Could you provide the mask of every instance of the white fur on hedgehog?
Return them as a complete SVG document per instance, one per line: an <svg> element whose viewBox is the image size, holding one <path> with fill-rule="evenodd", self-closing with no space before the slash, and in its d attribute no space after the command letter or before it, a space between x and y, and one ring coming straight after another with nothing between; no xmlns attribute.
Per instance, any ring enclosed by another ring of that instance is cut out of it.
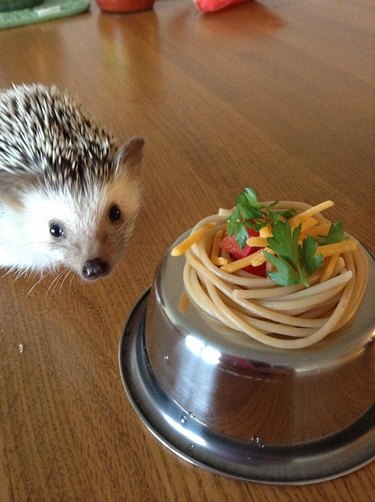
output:
<svg viewBox="0 0 375 502"><path fill-rule="evenodd" d="M28 86L24 85L0 92L0 266L20 271L29 270L38 271L55 270L62 265L74 271L85 279L94 279L110 272L122 256L133 229L139 206L140 192L139 169L142 157L143 139L138 137L131 139L121 148L116 138L104 127L98 124L76 100L54 87L50 88L37 84ZM56 232L56 228L62 229L62 235Z"/></svg>

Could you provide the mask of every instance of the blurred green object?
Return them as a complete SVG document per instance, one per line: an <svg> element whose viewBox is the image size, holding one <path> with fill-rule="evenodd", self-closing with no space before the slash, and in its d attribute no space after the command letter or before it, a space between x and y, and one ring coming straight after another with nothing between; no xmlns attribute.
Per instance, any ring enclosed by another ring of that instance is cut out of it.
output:
<svg viewBox="0 0 375 502"><path fill-rule="evenodd" d="M90 0L47 0L43 1L37 0L0 0L0 28L9 28L34 23L70 16L81 13L89 9L90 4ZM15 7L31 3L35 6L27 8L23 7ZM6 6L12 9L4 10Z"/></svg>
<svg viewBox="0 0 375 502"><path fill-rule="evenodd" d="M22 9L30 8L38 5L44 2L42 1L44 0L0 0L0 12L8 11L12 11Z"/></svg>

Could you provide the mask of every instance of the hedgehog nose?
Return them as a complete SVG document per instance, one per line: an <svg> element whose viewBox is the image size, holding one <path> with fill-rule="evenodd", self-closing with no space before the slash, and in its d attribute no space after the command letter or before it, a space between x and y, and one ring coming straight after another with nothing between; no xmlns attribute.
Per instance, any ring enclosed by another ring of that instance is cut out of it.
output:
<svg viewBox="0 0 375 502"><path fill-rule="evenodd" d="M104 261L100 258L96 258L91 260L86 261L82 269L83 278L87 279L92 280L105 275L109 273L109 267L108 262Z"/></svg>

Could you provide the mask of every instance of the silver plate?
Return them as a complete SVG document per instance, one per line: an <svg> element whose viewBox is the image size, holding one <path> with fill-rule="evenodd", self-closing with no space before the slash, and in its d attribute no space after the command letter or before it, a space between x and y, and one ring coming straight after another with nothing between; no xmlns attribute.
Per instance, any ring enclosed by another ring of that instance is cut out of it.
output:
<svg viewBox="0 0 375 502"><path fill-rule="evenodd" d="M222 433L209 426L192 413L183 408L175 397L165 390L166 386L160 384L160 380L154 370L156 356L148 351L149 341L145 332L146 314L150 298L150 290L147 290L135 305L128 318L119 344L119 366L126 394L142 422L159 441L180 457L193 464L217 473L241 480L270 484L307 484L335 478L351 472L367 464L375 458L375 404L370 400L370 405L358 416L347 425L322 437L300 441L295 441L289 444L274 442L263 444L260 438L254 435L245 439ZM367 319L374 317L373 304L373 284L365 297ZM351 324L350 331L362 325L363 309L359 313L360 318ZM374 276L375 262L370 258L370 278ZM169 260L167 252L161 266L165 278L165 261ZM373 350L372 341L368 346Z"/></svg>

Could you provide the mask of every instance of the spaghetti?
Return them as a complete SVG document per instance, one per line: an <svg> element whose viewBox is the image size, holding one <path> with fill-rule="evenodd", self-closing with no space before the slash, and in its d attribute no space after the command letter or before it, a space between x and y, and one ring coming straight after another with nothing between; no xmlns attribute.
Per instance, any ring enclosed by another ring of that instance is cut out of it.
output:
<svg viewBox="0 0 375 502"><path fill-rule="evenodd" d="M228 224L226 219L232 212L227 210L220 210L218 214L210 216L200 221L192 230L189 238L176 246L172 251L173 256L185 254L186 260L183 275L184 286L191 301L199 308L225 326L244 333L257 341L270 346L285 349L298 349L310 346L322 340L331 333L340 329L350 322L358 308L366 291L368 274L368 262L366 254L358 242L348 236L345 242L356 243L338 255L325 257L323 266L309 277L310 287L300 284L289 286L280 286L267 277L258 277L242 270L228 272L228 264L233 263L228 253L223 252L219 257L217 241L226 232ZM293 208L297 209L296 221L301 213L312 208L306 204L286 201L277 203L276 208ZM318 212L314 214L316 225L321 227L330 222Z"/></svg>

